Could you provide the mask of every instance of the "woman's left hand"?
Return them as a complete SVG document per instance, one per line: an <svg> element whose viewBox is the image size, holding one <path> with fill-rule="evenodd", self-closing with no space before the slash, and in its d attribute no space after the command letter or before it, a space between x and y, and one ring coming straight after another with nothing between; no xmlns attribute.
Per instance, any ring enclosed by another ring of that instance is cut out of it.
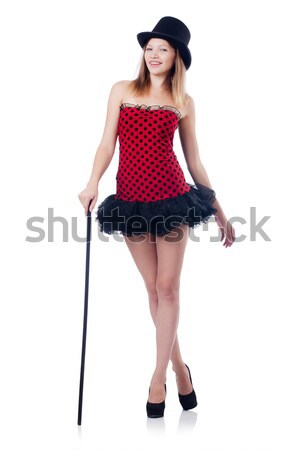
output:
<svg viewBox="0 0 298 450"><path fill-rule="evenodd" d="M231 246L235 240L236 236L235 235L235 231L232 225L226 218L223 214L223 216L215 215L215 218L219 228L220 228L221 234L221 241L225 238L223 245L227 247Z"/></svg>

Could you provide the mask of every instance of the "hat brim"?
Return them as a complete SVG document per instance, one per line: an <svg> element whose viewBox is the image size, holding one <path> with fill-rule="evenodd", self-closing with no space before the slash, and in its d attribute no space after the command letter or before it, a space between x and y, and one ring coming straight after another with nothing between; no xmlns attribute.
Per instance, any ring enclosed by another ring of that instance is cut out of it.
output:
<svg viewBox="0 0 298 450"><path fill-rule="evenodd" d="M182 58L186 68L186 70L190 67L192 58L191 59L191 54L189 49L187 45L171 36L164 33L152 32L142 32L137 34L137 39L141 47L143 48L147 41L152 38L159 38L164 39L170 42L175 47L179 49Z"/></svg>

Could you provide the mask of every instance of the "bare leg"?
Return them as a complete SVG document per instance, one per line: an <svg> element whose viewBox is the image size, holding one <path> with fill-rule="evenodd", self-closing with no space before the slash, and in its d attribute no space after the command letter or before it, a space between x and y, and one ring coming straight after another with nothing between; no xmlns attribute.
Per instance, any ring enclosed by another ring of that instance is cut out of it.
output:
<svg viewBox="0 0 298 450"><path fill-rule="evenodd" d="M156 319L158 307L158 296L156 288L157 270L158 261L157 258L156 237L154 242L153 236L146 235L147 236L133 237L124 237L125 241L140 272L144 280L148 294L150 311L153 321L156 327ZM192 390L188 373L181 356L177 334L177 331L171 353L172 368L176 373L177 377L178 391L182 394L188 394ZM154 392L154 388L151 388L150 393L150 401L157 402L159 401ZM162 397L160 401L164 398L164 388L162 388ZM178 245L173 243L167 245Z"/></svg>
<svg viewBox="0 0 298 450"><path fill-rule="evenodd" d="M181 225L179 228L174 230L165 237L156 236L157 266L156 288L158 299L157 309L155 317L156 333L156 366L151 381L151 388L149 401L155 402L159 402L163 400L165 396L164 387L166 380L166 372L170 358L173 358L173 365L177 364L177 370L180 372L181 363L185 367L182 360L178 343L175 349L177 353L173 355L174 344L177 339L177 331L179 319L180 305L179 291L180 283L180 277L186 245L188 240L189 230L188 225Z"/></svg>
<svg viewBox="0 0 298 450"><path fill-rule="evenodd" d="M183 395L189 394L192 390L191 382L190 382L188 370L187 370L181 355L178 338L177 331L176 333L175 340L173 346L171 356L172 368L176 375L177 386L178 388L178 392ZM156 327L156 317L158 305L157 295L149 295L149 305L152 318Z"/></svg>

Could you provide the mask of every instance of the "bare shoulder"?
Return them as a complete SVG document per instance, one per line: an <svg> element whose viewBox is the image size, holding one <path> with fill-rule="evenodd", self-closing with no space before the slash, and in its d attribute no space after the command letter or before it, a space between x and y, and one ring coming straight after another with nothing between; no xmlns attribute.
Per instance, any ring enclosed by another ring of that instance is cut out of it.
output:
<svg viewBox="0 0 298 450"><path fill-rule="evenodd" d="M183 106L179 108L182 115L182 119L184 119L180 121L180 124L184 123L187 121L185 119L188 119L194 116L194 101L192 97L187 93L185 95L185 101Z"/></svg>
<svg viewBox="0 0 298 450"><path fill-rule="evenodd" d="M124 89L128 89L126 88L130 85L131 81L132 80L122 80L115 82L112 87L114 88L113 89L123 90Z"/></svg>
<svg viewBox="0 0 298 450"><path fill-rule="evenodd" d="M126 92L128 85L129 87L130 80L122 80L112 84L109 95L107 108L106 119L102 140L100 145L102 145L110 154L114 153L116 141L118 133L118 126L120 110L119 108L122 102L123 97L123 93Z"/></svg>
<svg viewBox="0 0 298 450"><path fill-rule="evenodd" d="M110 95L111 95L114 100L119 102L121 103L126 94L130 89L131 84L131 80L122 80L115 82L112 86Z"/></svg>
<svg viewBox="0 0 298 450"><path fill-rule="evenodd" d="M185 118L186 116L190 116L194 113L195 105L193 97L188 94L186 94L186 98L185 113Z"/></svg>

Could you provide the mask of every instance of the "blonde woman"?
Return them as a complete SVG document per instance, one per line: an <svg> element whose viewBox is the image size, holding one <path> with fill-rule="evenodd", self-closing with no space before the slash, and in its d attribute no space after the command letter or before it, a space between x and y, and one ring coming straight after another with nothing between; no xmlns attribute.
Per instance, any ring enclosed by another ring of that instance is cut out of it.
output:
<svg viewBox="0 0 298 450"><path fill-rule="evenodd" d="M180 351L177 333L179 317L179 287L184 255L190 228L207 222L213 214L221 232L224 247L230 247L235 239L234 229L226 217L217 199L199 155L195 129L195 108L193 98L185 92L185 75L191 64L191 54L188 47L190 32L186 25L177 18L167 16L160 19L151 32L141 32L136 36L144 52L138 77L134 80L115 82L109 96L106 121L102 139L95 156L92 172L86 188L78 195L86 213L94 209L98 196L98 183L112 160L117 140L119 137L119 163L116 179L117 187L116 194L111 194L99 204L96 215L100 231L108 234L117 233L121 234L143 279L148 296L150 313L156 328L156 364L151 378L146 406L147 417L163 417L165 408L167 367L170 359L176 376L179 402L184 409L191 409L198 405L189 367L184 362ZM187 182L173 148L173 140L176 129L178 129L185 160L194 184Z"/></svg>

